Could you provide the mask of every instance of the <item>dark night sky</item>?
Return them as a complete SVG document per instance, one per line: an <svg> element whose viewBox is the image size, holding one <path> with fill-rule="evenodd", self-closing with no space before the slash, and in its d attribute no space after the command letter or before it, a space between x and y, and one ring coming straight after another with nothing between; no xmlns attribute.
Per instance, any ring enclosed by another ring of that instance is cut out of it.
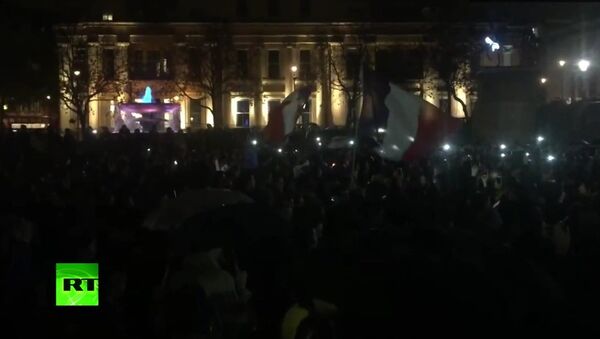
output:
<svg viewBox="0 0 600 339"><path fill-rule="evenodd" d="M522 3L515 1L503 2L481 1L442 1L358 0L344 0L349 2L358 3L364 2L372 8L386 9L375 15L371 14L364 19L377 20L388 20L392 19L417 21L423 18L423 7L442 7L441 13L447 13L466 4L471 8L470 15L473 19L485 21L540 21L569 18L580 18L587 15L596 17L600 10L600 4L586 3L579 4L567 2L536 2ZM88 20L92 21L99 20L103 11L108 10L120 14L119 20L128 21L155 21L159 20L172 21L190 21L190 17L178 18L171 14L170 9L185 5L190 0L85 0L4 0L3 12L34 24L44 24L56 22ZM205 3L208 8L215 6L215 1L197 0L193 3L200 4ZM314 10L318 10L318 0L313 0ZM234 5L236 0L223 1ZM282 4L294 0L281 0ZM250 7L255 0L248 0ZM198 21L208 19L200 17ZM392 8L397 10L386 10Z"/></svg>

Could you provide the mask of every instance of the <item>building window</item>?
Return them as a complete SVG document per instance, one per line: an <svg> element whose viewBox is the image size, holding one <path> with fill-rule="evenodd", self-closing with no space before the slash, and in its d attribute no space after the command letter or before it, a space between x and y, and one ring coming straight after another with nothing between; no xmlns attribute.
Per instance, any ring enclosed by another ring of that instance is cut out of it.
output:
<svg viewBox="0 0 600 339"><path fill-rule="evenodd" d="M157 76L158 78L162 78L169 77L170 73L170 66L168 60L168 58L164 56L159 59Z"/></svg>
<svg viewBox="0 0 600 339"><path fill-rule="evenodd" d="M237 53L237 66L239 77L242 79L247 79L249 74L248 69L248 52L245 50L238 50Z"/></svg>
<svg viewBox="0 0 600 339"><path fill-rule="evenodd" d="M346 74L346 78L352 79L356 77L358 77L360 64L360 57L358 51L354 50L352 50L347 52L345 58Z"/></svg>
<svg viewBox="0 0 600 339"><path fill-rule="evenodd" d="M134 79L138 79L142 77L143 76L141 75L145 73L144 66L144 58L143 51L141 50L134 50L131 54L130 59L129 57L129 62L131 77Z"/></svg>
<svg viewBox="0 0 600 339"><path fill-rule="evenodd" d="M191 99L190 102L190 127L195 128L197 128L196 129L201 127L201 120L202 104L202 100L200 99Z"/></svg>
<svg viewBox="0 0 600 339"><path fill-rule="evenodd" d="M130 63L132 79L140 80L151 79L168 79L172 77L173 73L171 67L170 57L168 53L158 51L154 50L150 51L138 50L134 50L131 59L131 63Z"/></svg>
<svg viewBox="0 0 600 339"><path fill-rule="evenodd" d="M279 0L268 0L268 16L272 17L276 17L280 15L280 7Z"/></svg>
<svg viewBox="0 0 600 339"><path fill-rule="evenodd" d="M104 49L102 53L103 53L102 58L102 67L103 77L108 80L114 80L115 76L115 57L114 50L112 49Z"/></svg>
<svg viewBox="0 0 600 339"><path fill-rule="evenodd" d="M520 64L519 55L518 50L511 46L511 45L507 45L503 47L502 54L502 58L501 65L505 67L512 67L519 66Z"/></svg>
<svg viewBox="0 0 600 339"><path fill-rule="evenodd" d="M300 14L303 18L307 18L308 17L311 15L311 0L300 0Z"/></svg>
<svg viewBox="0 0 600 339"><path fill-rule="evenodd" d="M273 79L279 79L280 77L280 68L279 51L275 50L270 50L272 51L268 51L268 78Z"/></svg>
<svg viewBox="0 0 600 339"><path fill-rule="evenodd" d="M188 62L187 64L188 68L189 76L193 78L197 78L201 76L201 72L200 53L198 49L196 48L190 48L188 51Z"/></svg>
<svg viewBox="0 0 600 339"><path fill-rule="evenodd" d="M104 13L102 17L102 20L105 21L113 21L113 17L112 13Z"/></svg>
<svg viewBox="0 0 600 339"><path fill-rule="evenodd" d="M236 127L249 128L250 126L250 100L244 99L246 100L241 100L237 102Z"/></svg>
<svg viewBox="0 0 600 339"><path fill-rule="evenodd" d="M86 47L75 47L73 50L73 70L81 72L79 76L83 78L87 77L88 65L88 52Z"/></svg>
<svg viewBox="0 0 600 339"><path fill-rule="evenodd" d="M248 7L247 0L237 0L237 5L236 9L237 15L239 18L247 18L248 16Z"/></svg>
<svg viewBox="0 0 600 339"><path fill-rule="evenodd" d="M310 123L311 107L312 100L309 99L303 107L302 106L301 122L303 126L307 126Z"/></svg>
<svg viewBox="0 0 600 339"><path fill-rule="evenodd" d="M450 102L448 98L447 93L443 93L445 94L441 94L439 100L439 109L444 113L448 113Z"/></svg>
<svg viewBox="0 0 600 339"><path fill-rule="evenodd" d="M300 66L299 71L300 79L304 80L308 80L311 79L311 51L309 50L301 50L300 53Z"/></svg>
<svg viewBox="0 0 600 339"><path fill-rule="evenodd" d="M148 72L146 76L148 78L155 78L159 77L160 71L160 55L159 51L148 51L146 57L146 71Z"/></svg>

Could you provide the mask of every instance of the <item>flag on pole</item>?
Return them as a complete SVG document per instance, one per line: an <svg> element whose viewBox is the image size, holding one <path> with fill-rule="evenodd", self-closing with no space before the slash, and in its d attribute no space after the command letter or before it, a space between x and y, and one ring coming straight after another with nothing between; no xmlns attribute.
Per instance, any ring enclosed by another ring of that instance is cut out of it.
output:
<svg viewBox="0 0 600 339"><path fill-rule="evenodd" d="M361 132L372 134L376 133L382 136L382 142L379 151L382 157L393 161L405 160L409 161L428 156L445 140L455 132L463 122L459 119L453 118L425 100L402 89L397 85L386 80L382 76L371 71L365 71L365 79L363 103L360 121Z"/></svg>
<svg viewBox="0 0 600 339"><path fill-rule="evenodd" d="M263 131L265 140L272 143L280 143L284 141L286 136L290 134L293 131L302 108L308 101L308 99L313 90L309 85L296 90L289 95L278 105L268 112L268 122Z"/></svg>

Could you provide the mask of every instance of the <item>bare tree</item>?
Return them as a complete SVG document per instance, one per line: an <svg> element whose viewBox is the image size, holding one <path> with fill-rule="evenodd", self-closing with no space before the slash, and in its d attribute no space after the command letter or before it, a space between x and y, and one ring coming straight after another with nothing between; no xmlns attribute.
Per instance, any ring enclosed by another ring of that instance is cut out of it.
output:
<svg viewBox="0 0 600 339"><path fill-rule="evenodd" d="M443 82L438 89L447 92L448 96L448 113L451 113L451 98L460 104L466 120L470 122L471 114L466 101L458 94L462 91L467 98L475 92L476 88L476 81L473 67L478 59L483 47L480 38L480 34L475 26L467 23L441 23L433 27L431 35L433 42L432 46L429 52L430 57L429 65L435 72L438 78Z"/></svg>
<svg viewBox="0 0 600 339"><path fill-rule="evenodd" d="M126 70L119 65L113 64L113 70L106 70L102 60L102 53L100 48L91 48L83 37L77 34L77 27L71 26L62 28L56 32L58 36L59 88L60 101L70 110L75 113L80 134L82 136L88 128L89 123L90 103L99 100L99 94L106 92L120 92L123 87L119 83L121 75Z"/></svg>
<svg viewBox="0 0 600 339"><path fill-rule="evenodd" d="M343 92L348 105L348 113L346 119L346 127L350 128L356 125L357 106L362 96L362 86L361 71L371 60L368 47L371 39L365 34L361 34L353 35L328 45L326 55L329 69L331 73L330 85L331 89Z"/></svg>
<svg viewBox="0 0 600 339"><path fill-rule="evenodd" d="M223 113L223 94L231 91L240 74L236 61L236 56L232 36L227 26L214 24L209 28L203 40L195 44L189 44L179 52L179 64L184 65L175 78L174 84L181 93L191 99L201 99L210 98L213 106L202 105L213 114L216 127L221 127L225 125ZM201 97L193 97L192 93L201 93Z"/></svg>

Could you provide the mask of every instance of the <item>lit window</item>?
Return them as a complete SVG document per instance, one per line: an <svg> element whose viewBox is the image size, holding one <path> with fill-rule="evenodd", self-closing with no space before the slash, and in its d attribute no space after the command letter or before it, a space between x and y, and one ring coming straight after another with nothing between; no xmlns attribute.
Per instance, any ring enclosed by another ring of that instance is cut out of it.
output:
<svg viewBox="0 0 600 339"><path fill-rule="evenodd" d="M113 17L112 13L104 13L102 17L102 20L105 21L113 21Z"/></svg>
<svg viewBox="0 0 600 339"><path fill-rule="evenodd" d="M250 100L244 99L246 100L241 100L237 102L236 126L237 127L249 128L250 122L249 124L250 118Z"/></svg>

